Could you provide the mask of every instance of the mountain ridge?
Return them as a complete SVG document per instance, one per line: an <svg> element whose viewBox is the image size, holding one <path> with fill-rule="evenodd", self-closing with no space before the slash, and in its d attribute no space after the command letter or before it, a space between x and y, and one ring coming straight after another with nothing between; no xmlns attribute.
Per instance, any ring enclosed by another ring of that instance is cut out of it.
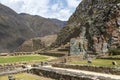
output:
<svg viewBox="0 0 120 80"><path fill-rule="evenodd" d="M18 47L26 40L36 37L39 37L52 34L57 34L61 28L59 27L54 23L45 18L43 18L39 16L28 15L29 17L28 19L24 19L26 18L24 15L24 17L17 13L15 11L8 7L0 3L0 45L1 43L0 48L0 52L9 52L13 51ZM34 21L29 21L29 19L34 19ZM47 25L45 24L48 23ZM41 26L42 24L42 28ZM34 24L31 24L32 23ZM33 25L35 26L32 26Z"/></svg>

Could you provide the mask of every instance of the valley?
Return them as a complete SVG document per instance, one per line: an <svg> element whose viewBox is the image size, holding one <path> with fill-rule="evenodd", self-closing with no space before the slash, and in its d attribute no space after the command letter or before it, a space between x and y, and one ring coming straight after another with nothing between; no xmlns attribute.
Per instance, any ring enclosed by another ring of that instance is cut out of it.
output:
<svg viewBox="0 0 120 80"><path fill-rule="evenodd" d="M120 80L120 0L81 0L81 1L74 12L69 18L68 21L63 21L53 18L46 18L39 15L34 15L27 13L18 13L3 4L0 3L0 80ZM52 10L57 10L60 15L59 10L65 7L59 8L53 8L57 6L52 6L52 8L46 7L49 11ZM71 12L65 8L63 12L67 14ZM52 16L62 17L62 13L61 16L53 14ZM38 12L43 8L41 6ZM72 9L70 5L66 4Z"/></svg>

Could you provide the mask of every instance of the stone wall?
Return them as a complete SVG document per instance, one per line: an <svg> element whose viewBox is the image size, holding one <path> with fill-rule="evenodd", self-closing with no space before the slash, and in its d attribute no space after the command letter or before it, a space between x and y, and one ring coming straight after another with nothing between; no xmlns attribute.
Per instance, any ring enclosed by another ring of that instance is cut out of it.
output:
<svg viewBox="0 0 120 80"><path fill-rule="evenodd" d="M26 69L22 69L22 66L19 64L14 63L12 64L1 64L0 67L0 76L6 75L15 74L23 72L27 72L27 70ZM18 68L20 69L17 69Z"/></svg>
<svg viewBox="0 0 120 80"><path fill-rule="evenodd" d="M8 54L11 56L15 56L24 55L31 55L36 53L33 52L16 52Z"/></svg>
<svg viewBox="0 0 120 80"><path fill-rule="evenodd" d="M28 71L29 70L19 70L17 71L13 71L0 73L0 76L9 75L13 74L24 73Z"/></svg>
<svg viewBox="0 0 120 80"><path fill-rule="evenodd" d="M59 54L52 52L54 53L50 52L52 53L46 52L41 52L37 54L44 55L57 57L62 57L68 55L63 53L64 54L61 53L57 53Z"/></svg>
<svg viewBox="0 0 120 80"><path fill-rule="evenodd" d="M90 66L84 65L75 65L61 64L55 64L51 65L54 67L67 68L76 69L90 71L99 72L103 73L112 74L120 75L120 69L113 68L103 67Z"/></svg>
<svg viewBox="0 0 120 80"><path fill-rule="evenodd" d="M39 68L35 68L30 71L30 72L37 75L45 77L47 77L57 80L114 80L110 78L107 78L99 76L85 75L87 74L79 73L79 74L74 72L70 72L65 70L57 70L53 69Z"/></svg>
<svg viewBox="0 0 120 80"><path fill-rule="evenodd" d="M50 62L59 63L64 63L74 61L78 61L83 60L83 55L73 55L71 56L66 56L56 59L50 61Z"/></svg>
<svg viewBox="0 0 120 80"><path fill-rule="evenodd" d="M33 74L35 74L41 76L52 78L56 80L92 80L92 79L85 77L80 76L82 77L78 76L77 76L70 74L66 74L68 73L62 72L63 73L59 72L50 70L48 70L34 69L32 70Z"/></svg>
<svg viewBox="0 0 120 80"><path fill-rule="evenodd" d="M10 72L2 73L0 73L0 76L12 74L15 74L23 72L27 72L40 76L51 78L57 80L114 80L108 77L105 77L92 75L88 75L83 73L79 73L79 74L75 72L71 72L66 70L59 70L52 68L38 67L40 68L35 67L37 68L33 68L29 70L27 69L18 70ZM70 66L75 67L78 69L79 66L77 64L76 66L70 65L69 66L65 65L68 69ZM104 70L106 68L98 67L101 68L101 71L99 68L98 70L100 70L99 72ZM95 70L98 68L94 68ZM87 68L89 68L88 66ZM60 64L59 65L60 67ZM108 68L107 69L108 71Z"/></svg>
<svg viewBox="0 0 120 80"><path fill-rule="evenodd" d="M110 56L112 57L101 57L97 59L102 59L113 60L120 60L120 57L114 57Z"/></svg>

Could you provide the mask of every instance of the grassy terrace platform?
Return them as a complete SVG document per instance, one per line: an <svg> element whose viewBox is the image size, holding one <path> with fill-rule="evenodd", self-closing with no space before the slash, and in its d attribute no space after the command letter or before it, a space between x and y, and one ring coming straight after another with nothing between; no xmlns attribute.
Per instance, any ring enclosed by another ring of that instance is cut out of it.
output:
<svg viewBox="0 0 120 80"><path fill-rule="evenodd" d="M15 80L54 80L52 79L43 77L31 74L23 73L19 73L21 74L16 74L12 75L17 79ZM8 80L8 75L6 76L0 76L0 80Z"/></svg>
<svg viewBox="0 0 120 80"><path fill-rule="evenodd" d="M120 60L120 55L114 55L116 56L111 56L101 57L101 59L105 59L114 60Z"/></svg>
<svg viewBox="0 0 120 80"><path fill-rule="evenodd" d="M115 67L119 67L120 67L120 60L114 60L100 59L99 59L92 60L92 63L87 63L87 60L79 61L75 61L68 63L71 64L79 64L93 66L99 66L110 67L114 67L116 66L112 65L112 62L115 61L117 62L117 66Z"/></svg>
<svg viewBox="0 0 120 80"><path fill-rule="evenodd" d="M56 59L56 57L47 56L43 55L39 55L35 54L37 55L29 55L15 56L0 56L0 64L9 63L23 62L29 62L42 61L47 61L52 59Z"/></svg>

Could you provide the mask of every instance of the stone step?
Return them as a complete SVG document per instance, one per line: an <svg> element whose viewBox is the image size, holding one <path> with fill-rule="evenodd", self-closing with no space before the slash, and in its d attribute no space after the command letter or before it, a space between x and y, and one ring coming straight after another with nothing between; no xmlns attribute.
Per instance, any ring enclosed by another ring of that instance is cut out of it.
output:
<svg viewBox="0 0 120 80"><path fill-rule="evenodd" d="M58 49L58 51L69 51L69 49L65 48L62 48Z"/></svg>
<svg viewBox="0 0 120 80"><path fill-rule="evenodd" d="M70 46L65 46L65 48L70 49Z"/></svg>
<svg viewBox="0 0 120 80"><path fill-rule="evenodd" d="M37 54L45 55L58 57L62 57L68 55L68 53L66 52L40 52Z"/></svg>

